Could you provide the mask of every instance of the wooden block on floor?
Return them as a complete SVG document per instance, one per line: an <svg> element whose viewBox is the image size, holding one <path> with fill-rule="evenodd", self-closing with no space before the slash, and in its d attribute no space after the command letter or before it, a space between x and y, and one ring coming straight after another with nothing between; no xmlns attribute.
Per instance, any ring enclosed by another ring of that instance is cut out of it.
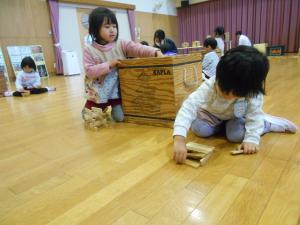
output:
<svg viewBox="0 0 300 225"><path fill-rule="evenodd" d="M184 163L195 168L205 165L205 164L212 154L214 150L215 147L211 146L204 145L192 142L190 142L186 145L188 150L186 162Z"/></svg>
<svg viewBox="0 0 300 225"><path fill-rule="evenodd" d="M187 157L193 159L198 159L199 160L205 157L206 155L206 153L198 152L189 152L188 150Z"/></svg>
<svg viewBox="0 0 300 225"><path fill-rule="evenodd" d="M193 142L188 142L186 145L188 150L198 152L209 153L214 151L215 147L206 145L200 144Z"/></svg>
<svg viewBox="0 0 300 225"><path fill-rule="evenodd" d="M185 164L191 166L195 168L197 168L201 166L200 161L193 160L189 159L186 159L185 162Z"/></svg>
<svg viewBox="0 0 300 225"><path fill-rule="evenodd" d="M243 150L239 150L238 149L230 151L231 155L237 155L242 154L245 152Z"/></svg>

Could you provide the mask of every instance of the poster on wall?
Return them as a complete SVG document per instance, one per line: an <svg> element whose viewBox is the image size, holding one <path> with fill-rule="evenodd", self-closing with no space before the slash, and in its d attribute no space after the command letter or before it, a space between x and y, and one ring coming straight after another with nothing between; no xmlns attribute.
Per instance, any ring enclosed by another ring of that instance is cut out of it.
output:
<svg viewBox="0 0 300 225"><path fill-rule="evenodd" d="M0 75L4 77L7 82L8 80L8 76L7 69L4 58L1 46L0 48Z"/></svg>
<svg viewBox="0 0 300 225"><path fill-rule="evenodd" d="M33 45L29 46L8 46L7 48L9 57L14 71L15 75L17 75L19 71L23 71L20 65L23 58L29 56L33 58L36 64L37 68L37 72L39 73L40 77L48 77L48 72L46 66L45 59L43 53L42 46L40 45Z"/></svg>

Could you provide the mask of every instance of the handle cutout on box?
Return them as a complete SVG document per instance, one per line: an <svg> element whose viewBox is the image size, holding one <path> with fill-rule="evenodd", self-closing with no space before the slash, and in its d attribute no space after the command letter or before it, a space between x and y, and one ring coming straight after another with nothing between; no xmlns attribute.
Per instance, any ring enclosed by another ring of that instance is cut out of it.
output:
<svg viewBox="0 0 300 225"><path fill-rule="evenodd" d="M190 82L187 81L187 69L185 68L183 68L184 73L183 74L184 81L184 85L189 88L192 87L193 87L198 84L198 75L197 71L196 66L193 66L194 74L194 80Z"/></svg>

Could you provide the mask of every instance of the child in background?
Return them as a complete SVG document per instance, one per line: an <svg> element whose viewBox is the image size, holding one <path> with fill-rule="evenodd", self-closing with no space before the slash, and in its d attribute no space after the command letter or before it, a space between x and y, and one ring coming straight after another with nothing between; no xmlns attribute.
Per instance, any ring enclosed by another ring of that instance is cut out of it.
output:
<svg viewBox="0 0 300 225"><path fill-rule="evenodd" d="M213 38L207 38L204 42L204 47L207 52L204 57L202 65L202 76L203 80L207 80L212 77L216 75L216 68L219 61L219 58L215 51L215 50L217 46L217 41Z"/></svg>
<svg viewBox="0 0 300 225"><path fill-rule="evenodd" d="M129 57L156 57L163 56L160 50L153 47L147 46L132 41L118 40L118 23L115 15L110 9L99 7L92 11L89 17L89 33L91 36L93 41L91 45L87 45L84 50L84 66L86 74L85 79L85 92L87 100L82 113L84 119L86 113L93 107L100 108L105 111L109 105L112 107L111 117L118 122L123 121L124 117L119 90L119 82L117 70L117 66L121 63L119 60L128 58Z"/></svg>
<svg viewBox="0 0 300 225"><path fill-rule="evenodd" d="M31 57L26 57L22 59L21 64L22 71L17 74L15 83L16 87L16 91L15 92L11 92L9 91L4 93L5 96L15 96L20 97L27 96L31 94L39 94L52 91L54 91L57 89L54 87L41 87L41 79L39 75L36 71L37 67L34 61Z"/></svg>
<svg viewBox="0 0 300 225"><path fill-rule="evenodd" d="M168 51L173 53L177 54L178 52L177 48L173 40L170 39L165 37L165 32L163 30L159 29L155 31L153 40L154 42L154 47L159 48L161 48L161 46L167 44L168 46Z"/></svg>
<svg viewBox="0 0 300 225"><path fill-rule="evenodd" d="M245 35L243 35L241 31L237 31L236 34L237 39L238 41L238 45L252 46L250 39Z"/></svg>
<svg viewBox="0 0 300 225"><path fill-rule="evenodd" d="M174 158L178 163L182 163L186 159L187 151L185 140L189 128L192 127L192 131L198 136L203 137L208 137L217 133L224 127L228 141L242 143L238 148L243 150L244 154L252 154L259 150L260 135L270 132L287 132L294 133L298 130L297 126L287 119L276 117L266 114L262 111L263 103L263 96L265 93L265 82L269 67L268 58L254 48L246 46L240 46L230 50L223 56L218 64L216 75L205 82L185 100L177 115L174 125Z"/></svg>
<svg viewBox="0 0 300 225"><path fill-rule="evenodd" d="M178 54L174 52L171 45L167 43L165 43L161 45L160 44L159 48L163 54L163 55L168 56L173 56Z"/></svg>
<svg viewBox="0 0 300 225"><path fill-rule="evenodd" d="M217 49L218 47L221 51L221 56L225 55L224 54L224 39L223 41L224 37L224 27L220 26L219 26L215 28L214 32L215 36L215 40L217 41Z"/></svg>

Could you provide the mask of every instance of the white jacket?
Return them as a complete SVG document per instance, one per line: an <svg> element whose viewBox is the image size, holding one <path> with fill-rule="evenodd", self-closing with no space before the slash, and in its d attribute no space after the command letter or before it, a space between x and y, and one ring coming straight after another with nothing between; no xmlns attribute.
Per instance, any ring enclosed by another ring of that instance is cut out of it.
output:
<svg viewBox="0 0 300 225"><path fill-rule="evenodd" d="M239 41L239 45L250 46L251 46L251 42L249 38L248 37L244 35L240 35Z"/></svg>
<svg viewBox="0 0 300 225"><path fill-rule="evenodd" d="M245 117L245 125L246 131L245 136L243 142L249 142L254 143L258 145L260 140L260 136L263 132L264 128L264 114L262 110L263 102L263 96L264 95L260 94L256 97L252 98L241 98L233 100L227 100L218 95L216 91L215 82L215 76L206 81L202 83L201 86L186 99L178 112L175 120L174 127L173 135L178 135L186 137L189 129L192 123L197 117L197 111L201 108L207 111L218 118L222 120L229 120L238 117Z"/></svg>
<svg viewBox="0 0 300 225"><path fill-rule="evenodd" d="M24 89L25 87L30 88L32 88L37 87L41 85L41 79L38 73L39 72L32 71L34 72L29 73L22 71L17 74L17 75L15 83L16 87L16 88L18 91Z"/></svg>

